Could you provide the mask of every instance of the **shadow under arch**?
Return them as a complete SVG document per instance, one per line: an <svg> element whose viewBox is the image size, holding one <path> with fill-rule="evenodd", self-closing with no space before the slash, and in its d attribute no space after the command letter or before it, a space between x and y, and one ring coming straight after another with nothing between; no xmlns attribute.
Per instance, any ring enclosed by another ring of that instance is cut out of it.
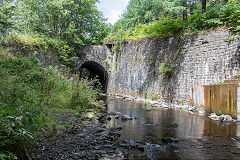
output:
<svg viewBox="0 0 240 160"><path fill-rule="evenodd" d="M102 91L106 93L107 92L108 76L106 69L99 63L94 61L87 61L83 63L80 68L80 78L94 78L98 77L100 84L101 82L102 87Z"/></svg>

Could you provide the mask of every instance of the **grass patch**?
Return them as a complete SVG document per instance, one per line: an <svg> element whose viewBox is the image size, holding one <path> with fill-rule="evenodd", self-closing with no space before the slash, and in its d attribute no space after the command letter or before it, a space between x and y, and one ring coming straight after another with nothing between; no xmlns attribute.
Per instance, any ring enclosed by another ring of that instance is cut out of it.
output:
<svg viewBox="0 0 240 160"><path fill-rule="evenodd" d="M16 52L20 52L18 51L24 50L28 52L38 51L42 54L46 53L47 52L55 52L56 54L57 59L61 60L65 65L72 66L77 59L78 59L74 51L74 48L72 47L66 42L60 39L56 38L50 38L43 35L35 34L25 34L19 33L15 31L13 31L3 38L3 41L7 42L9 46L16 50L14 51Z"/></svg>

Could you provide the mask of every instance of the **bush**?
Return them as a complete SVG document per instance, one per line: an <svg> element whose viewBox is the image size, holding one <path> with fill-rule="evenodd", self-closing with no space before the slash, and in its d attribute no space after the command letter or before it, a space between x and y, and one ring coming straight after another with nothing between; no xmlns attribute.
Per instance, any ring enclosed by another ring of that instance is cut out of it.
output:
<svg viewBox="0 0 240 160"><path fill-rule="evenodd" d="M112 30L109 34L105 39L106 40L110 39L114 39L118 41L131 40L136 40L144 38L162 37L171 36L181 35L184 33L196 33L196 32L225 25L229 27L230 29L235 30L240 24L240 0L230 0L224 5L219 5L213 6L208 8L206 12L203 13L199 11L191 15L189 15L186 22L184 22L182 17L175 18L171 15L165 16L160 17L159 20L154 21L148 24L143 24L139 23L133 24L131 28L124 28L125 25L120 20L113 26Z"/></svg>
<svg viewBox="0 0 240 160"><path fill-rule="evenodd" d="M95 83L97 83L97 82L96 78L95 80L87 81L88 80L74 81L72 85L73 85L72 98L71 102L71 106L78 111L80 111L84 109L95 107L94 102L96 102L98 95L100 91L100 85L99 87L95 87Z"/></svg>
<svg viewBox="0 0 240 160"><path fill-rule="evenodd" d="M171 14L170 16L163 17L159 20L146 26L144 31L148 36L149 37L159 37L172 36L177 34L181 34L183 30L183 22L182 17L178 17L177 19L172 18Z"/></svg>
<svg viewBox="0 0 240 160"><path fill-rule="evenodd" d="M229 0L227 4L223 7L223 12L222 17L221 15L222 20L226 22L228 26L230 26L231 29L236 29L240 24L240 1L238 0Z"/></svg>
<svg viewBox="0 0 240 160"><path fill-rule="evenodd" d="M161 72L161 77L164 78L166 74L171 73L173 69L172 68L168 68L166 67L166 63L161 63L159 67L159 71Z"/></svg>
<svg viewBox="0 0 240 160"><path fill-rule="evenodd" d="M0 107L1 105L0 114L0 151L8 149L13 152L17 144L17 146L24 146L25 142L35 137L38 129L43 127L47 119L44 112L41 98L39 92L35 89L37 85L35 81L31 82L28 80L32 77L28 76L29 72L37 69L40 65L37 59L32 56L30 57L23 57L15 58L11 56L6 52L0 54L0 78L1 76L0 85ZM11 148L13 145L15 147Z"/></svg>
<svg viewBox="0 0 240 160"><path fill-rule="evenodd" d="M18 154L22 152L25 145L31 140L37 137L41 133L50 128L53 123L57 123L54 119L50 118L51 113L49 113L51 108L68 108L77 110L80 105L83 108L88 108L91 103L95 103L99 91L90 86L90 82L84 81L79 81L78 78L74 78L70 81L63 73L62 71L67 72L66 68L60 67L50 67L44 68L37 58L33 55L26 57L21 56L17 57L12 56L9 51L1 47L0 48L0 108L0 156L6 156L7 151L14 152ZM21 148L17 152L15 148Z"/></svg>

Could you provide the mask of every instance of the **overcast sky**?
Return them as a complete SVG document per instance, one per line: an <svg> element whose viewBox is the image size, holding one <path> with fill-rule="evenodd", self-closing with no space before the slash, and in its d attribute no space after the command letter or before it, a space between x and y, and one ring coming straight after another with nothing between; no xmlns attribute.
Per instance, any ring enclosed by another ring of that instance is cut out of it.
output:
<svg viewBox="0 0 240 160"><path fill-rule="evenodd" d="M105 18L109 18L108 19L107 23L108 22L112 24L114 24L119 18L126 9L127 7L127 5L130 0L100 0L100 1L97 5L99 10L103 12Z"/></svg>

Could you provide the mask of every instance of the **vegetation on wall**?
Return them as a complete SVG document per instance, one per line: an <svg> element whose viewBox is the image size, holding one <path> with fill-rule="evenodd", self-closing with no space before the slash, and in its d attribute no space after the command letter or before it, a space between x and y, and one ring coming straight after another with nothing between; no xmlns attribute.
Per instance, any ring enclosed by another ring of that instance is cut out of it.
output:
<svg viewBox="0 0 240 160"><path fill-rule="evenodd" d="M175 62L181 47L182 41L182 37L185 35L193 34L209 29L216 29L220 27L227 28L237 33L230 37L229 39L232 40L239 37L240 17L240 0L217 0L219 1L213 0L206 1L204 0L170 0L163 1L153 0L152 1L146 0L131 0L125 13L124 13L119 21L115 23L110 32L105 39L106 40L112 39L116 42L114 47L119 49L117 50L121 53L122 42L129 40L137 40L145 38L154 38L161 37L178 36L180 39L179 47L173 59ZM173 70L170 68L166 68L163 62L159 68L163 78L166 74L171 72Z"/></svg>
<svg viewBox="0 0 240 160"><path fill-rule="evenodd" d="M148 0L131 0L128 7L127 11L123 15L121 19L113 26L110 33L105 39L113 39L130 40L130 39L134 40L144 38L163 37L180 35L199 32L208 29L212 28L216 28L220 26L224 26L229 28L235 31L240 25L240 7L239 9L240 1L238 0L229 0L227 3L225 0L215 1L208 1L206 11L202 12L201 1L196 0L190 2L186 1L187 5L184 7L182 4L185 2L183 0L165 1L161 2L157 1L153 3L149 4ZM154 5L155 9L148 9L153 7Z"/></svg>
<svg viewBox="0 0 240 160"><path fill-rule="evenodd" d="M165 64L164 62L160 64L159 68L160 74L161 72L161 77L164 78L166 74L171 73L172 72L172 68L167 68L166 63Z"/></svg>
<svg viewBox="0 0 240 160"><path fill-rule="evenodd" d="M76 55L74 47L73 47L66 42L56 38L50 38L46 36L37 34L23 34L18 32L12 31L2 39L4 44L4 41L7 42L7 46L12 47L15 53L16 52L22 51L24 50L26 52L41 51L41 54L46 54L46 52L51 52L53 58L60 60L62 64L66 65L70 67L74 67L76 59L77 60L78 59ZM54 58L53 52L56 54Z"/></svg>
<svg viewBox="0 0 240 160"><path fill-rule="evenodd" d="M147 96L147 92L146 88L144 88L143 92L143 96L146 100Z"/></svg>

